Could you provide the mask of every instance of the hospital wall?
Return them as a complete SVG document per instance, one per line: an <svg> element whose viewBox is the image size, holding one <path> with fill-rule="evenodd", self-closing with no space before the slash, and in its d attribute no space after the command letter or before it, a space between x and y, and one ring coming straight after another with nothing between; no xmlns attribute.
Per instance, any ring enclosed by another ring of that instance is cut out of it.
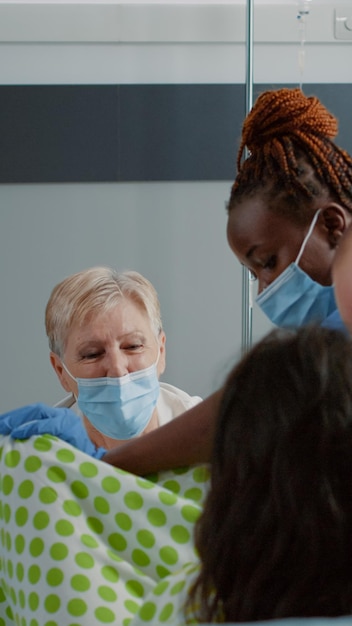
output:
<svg viewBox="0 0 352 626"><path fill-rule="evenodd" d="M52 287L66 275L99 263L139 270L153 282L159 294L167 340L167 367L163 379L195 394L206 395L217 387L242 351L242 270L226 243L226 205L235 171L235 159L245 108L246 61L248 57L245 2L160 4L107 3L47 4L0 2L0 129L1 143L0 190L0 261L1 319L0 412L34 401L54 403L64 395L50 366L44 326L44 309ZM351 100L352 39L340 39L341 32L336 30L336 10L347 11L349 2L313 0L306 22L305 62L302 74L298 61L300 45L296 2L254 1L253 98L264 88L303 84L304 93L318 95L340 121L339 144L352 152ZM253 341L263 335L271 325L253 306Z"/></svg>

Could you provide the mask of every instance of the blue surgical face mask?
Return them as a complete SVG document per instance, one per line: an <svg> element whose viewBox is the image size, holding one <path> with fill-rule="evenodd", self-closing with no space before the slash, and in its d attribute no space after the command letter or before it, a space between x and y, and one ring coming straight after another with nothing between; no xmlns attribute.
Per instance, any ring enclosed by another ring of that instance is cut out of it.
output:
<svg viewBox="0 0 352 626"><path fill-rule="evenodd" d="M320 208L315 214L295 262L290 264L272 283L257 296L256 302L272 323L281 327L297 327L311 322L322 323L337 307L335 300L333 286L322 286L297 266L304 251L307 242L312 233L319 215Z"/></svg>
<svg viewBox="0 0 352 626"><path fill-rule="evenodd" d="M157 403L160 387L157 371L158 356L157 362L147 368L126 374L120 377L82 378L74 378L63 362L62 364L65 370L78 385L78 394L77 403L82 412L96 429L105 435L115 439L126 440L137 436L145 429L151 418Z"/></svg>

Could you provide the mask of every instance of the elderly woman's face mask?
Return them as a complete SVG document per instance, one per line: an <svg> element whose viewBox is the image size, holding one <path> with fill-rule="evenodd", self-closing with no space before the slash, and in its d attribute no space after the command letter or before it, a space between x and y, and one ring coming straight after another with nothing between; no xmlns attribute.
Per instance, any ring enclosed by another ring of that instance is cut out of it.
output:
<svg viewBox="0 0 352 626"><path fill-rule="evenodd" d="M157 372L157 362L147 368L129 373L121 377L112 378L108 377L94 378L74 378L63 362L62 364L65 370L77 384L78 390L77 403L82 412L93 426L99 431L110 438L125 440L137 436L145 430L152 416L157 403L160 387Z"/></svg>

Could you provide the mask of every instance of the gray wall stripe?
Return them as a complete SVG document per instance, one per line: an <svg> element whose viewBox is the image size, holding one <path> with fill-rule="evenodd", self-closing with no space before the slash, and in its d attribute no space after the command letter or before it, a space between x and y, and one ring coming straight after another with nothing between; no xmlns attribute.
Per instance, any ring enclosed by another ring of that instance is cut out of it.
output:
<svg viewBox="0 0 352 626"><path fill-rule="evenodd" d="M0 130L2 153L0 176L0 183L158 181L176 181L233 180L235 173L235 160L245 108L245 86L240 84L178 85L69 85L0 86ZM351 120L352 84L315 84L303 86L307 95L317 95L339 120L338 143L352 154L352 127ZM277 88L284 85L255 85L254 100L260 91L269 88Z"/></svg>

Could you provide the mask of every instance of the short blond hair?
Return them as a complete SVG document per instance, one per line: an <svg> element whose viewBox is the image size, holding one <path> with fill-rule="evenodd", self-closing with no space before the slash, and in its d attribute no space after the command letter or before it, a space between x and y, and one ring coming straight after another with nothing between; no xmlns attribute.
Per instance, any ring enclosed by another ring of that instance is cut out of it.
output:
<svg viewBox="0 0 352 626"><path fill-rule="evenodd" d="M50 350L62 358L66 345L68 334L73 324L83 324L89 315L104 312L116 306L123 297L128 297L145 310L149 318L153 332L158 337L162 329L162 324L159 299L156 290L150 281L136 271L117 271L107 266L97 266L79 272L67 277L54 287L47 304L45 312L45 324Z"/></svg>

